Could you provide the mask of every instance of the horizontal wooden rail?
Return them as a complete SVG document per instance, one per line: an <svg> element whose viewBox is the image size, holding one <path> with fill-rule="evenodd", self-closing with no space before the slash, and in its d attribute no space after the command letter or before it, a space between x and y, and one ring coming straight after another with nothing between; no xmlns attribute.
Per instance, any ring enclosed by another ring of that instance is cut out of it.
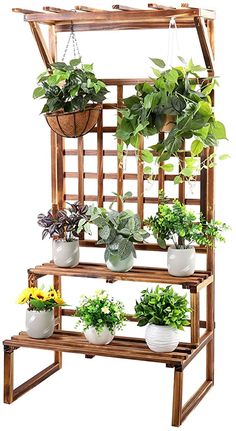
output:
<svg viewBox="0 0 236 431"><path fill-rule="evenodd" d="M200 199L190 199L186 198L184 201L185 205L196 205L194 206L200 205ZM144 197L143 199L144 205L145 203L154 204L158 204L158 198L150 197ZM97 195L84 195L84 201L91 202L95 202L99 199ZM65 201L71 200L69 201L77 201L78 199L78 195L72 194L67 194L63 197ZM103 196L103 202L115 202L114 196ZM137 203L137 197L133 196L135 197L127 198L126 201L128 203ZM169 199L169 203L173 202L174 199Z"/></svg>

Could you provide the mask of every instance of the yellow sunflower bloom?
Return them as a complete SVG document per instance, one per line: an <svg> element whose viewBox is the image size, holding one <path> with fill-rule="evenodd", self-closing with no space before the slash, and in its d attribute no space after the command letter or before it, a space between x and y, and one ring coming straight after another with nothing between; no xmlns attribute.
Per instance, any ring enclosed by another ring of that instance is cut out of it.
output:
<svg viewBox="0 0 236 431"><path fill-rule="evenodd" d="M47 297L48 301L50 299L54 299L58 297L58 293L53 289L52 289L48 292L47 293Z"/></svg>
<svg viewBox="0 0 236 431"><path fill-rule="evenodd" d="M47 299L47 292L43 292L42 290L35 288L33 293L32 294L32 298L35 299L43 301L46 301Z"/></svg>
<svg viewBox="0 0 236 431"><path fill-rule="evenodd" d="M27 302L27 300L28 302L33 293L34 289L35 288L27 288L23 290L19 296L17 300L18 305L19 304L23 304Z"/></svg>
<svg viewBox="0 0 236 431"><path fill-rule="evenodd" d="M57 296L57 297L54 298L56 303L59 305L64 305L65 303L62 298L61 298Z"/></svg>

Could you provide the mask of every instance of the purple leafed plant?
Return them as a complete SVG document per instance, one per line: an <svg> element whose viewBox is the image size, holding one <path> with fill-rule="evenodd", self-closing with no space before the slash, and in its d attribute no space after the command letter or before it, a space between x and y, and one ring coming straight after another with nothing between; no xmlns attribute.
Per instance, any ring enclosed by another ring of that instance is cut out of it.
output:
<svg viewBox="0 0 236 431"><path fill-rule="evenodd" d="M87 211L89 206L85 205L80 205L78 201L72 204L68 203L69 207L65 209L57 211L54 215L51 209L46 215L42 213L38 215L38 224L43 228L42 237L43 240L48 234L50 238L57 239L63 239L68 242L72 241L80 236L77 232L79 223L82 219L86 221L88 220Z"/></svg>

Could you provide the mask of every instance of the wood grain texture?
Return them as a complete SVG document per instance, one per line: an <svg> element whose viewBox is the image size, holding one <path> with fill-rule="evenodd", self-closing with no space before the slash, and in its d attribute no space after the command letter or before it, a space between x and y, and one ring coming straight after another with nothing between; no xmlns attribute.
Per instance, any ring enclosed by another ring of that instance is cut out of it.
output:
<svg viewBox="0 0 236 431"><path fill-rule="evenodd" d="M30 26L31 30L36 42L43 61L46 67L50 69L51 66L50 66L53 61L52 57L50 53L47 45L43 36L43 34L38 23L34 22L30 22Z"/></svg>

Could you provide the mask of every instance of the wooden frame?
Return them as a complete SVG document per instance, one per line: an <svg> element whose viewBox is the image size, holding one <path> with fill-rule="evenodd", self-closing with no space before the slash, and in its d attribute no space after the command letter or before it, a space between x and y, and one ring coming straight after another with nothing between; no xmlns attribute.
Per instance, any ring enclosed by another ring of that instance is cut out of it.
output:
<svg viewBox="0 0 236 431"><path fill-rule="evenodd" d="M82 334L62 330L62 317L73 315L74 310L66 309L55 312L55 333L47 340L36 340L28 337L24 332L4 341L4 402L9 404L62 367L62 352L71 352L83 354L89 359L97 355L124 358L165 363L167 367L174 368L173 406L172 411L172 426L179 426L192 410L202 399L214 383L214 250L203 247L197 247L197 252L206 255L206 271L196 271L193 276L185 278L171 277L166 269L146 267L134 267L129 273L116 273L108 271L104 265L82 263L76 268L59 268L50 262L28 270L28 286L36 286L38 278L49 275L53 276L54 287L61 289L61 278L67 276L101 278L113 284L116 280L170 284L176 284L189 291L192 311L190 323L190 340L180 344L174 352L158 354L149 350L142 339L126 337L116 337L109 346L96 346L88 344ZM145 204L152 205L154 209L158 203L158 193L153 197L146 195L145 182L147 178L143 171L143 164L138 160L136 172L126 172L118 159L114 172L105 171L104 157L117 159L116 147L109 149L104 148L104 136L115 133L116 125L105 125L105 110L116 110L122 106L122 100L125 89L145 80L134 78L132 79L105 79L106 85L116 87L116 97L114 101L104 104L97 126L91 132L97 136L97 146L93 149L86 148L86 137L78 139L77 149L68 149L63 138L51 132L51 171L52 205L53 211L64 208L66 200L78 200L82 203L93 202L100 206L113 201L115 196L105 194L105 181L116 180L118 195L125 191L126 180L137 184L137 195L127 200L128 204L134 204L141 218L145 215ZM13 10L25 14L24 20L28 22L46 67L50 67L50 63L56 59L58 32L70 31L72 23L75 31L168 28L170 19L173 15L179 28L196 28L196 29L209 77L214 74L214 12L197 8L189 8L185 4L179 8L169 7L150 3L147 10L141 10L121 5L113 5L113 12L77 5L73 11L46 6L43 12L20 9ZM13 364L14 351L20 347L50 350L54 351L54 363L14 390ZM200 190L199 196L192 198L187 197L185 184L178 185L178 197L184 204L197 206L209 220L214 217L214 169L204 170L195 178ZM183 391L183 371L205 347L206 349L206 374L205 381L185 405L182 405ZM165 174L161 167L153 179L157 191L166 188L169 182L173 181L175 175ZM200 321L200 293L204 289L206 293L206 320ZM66 157L75 157L79 169L75 172L65 170ZM85 157L96 157L96 171L88 172L85 168ZM86 180L96 180L97 192L92 196L87 194ZM49 25L49 45L47 46L40 29L40 24ZM155 243L136 246L137 249L163 251ZM81 236L81 246L94 247L97 239L90 240ZM67 189L67 178L76 181L76 187L73 192ZM135 151L129 150L123 157L135 157ZM190 154L186 149L181 158L182 164ZM139 152L145 145L145 139L140 139ZM122 211L123 205L118 198L117 209ZM127 315L127 320L136 321L133 315ZM214 150L210 150L203 155L204 158ZM202 334L200 329L206 329Z"/></svg>

